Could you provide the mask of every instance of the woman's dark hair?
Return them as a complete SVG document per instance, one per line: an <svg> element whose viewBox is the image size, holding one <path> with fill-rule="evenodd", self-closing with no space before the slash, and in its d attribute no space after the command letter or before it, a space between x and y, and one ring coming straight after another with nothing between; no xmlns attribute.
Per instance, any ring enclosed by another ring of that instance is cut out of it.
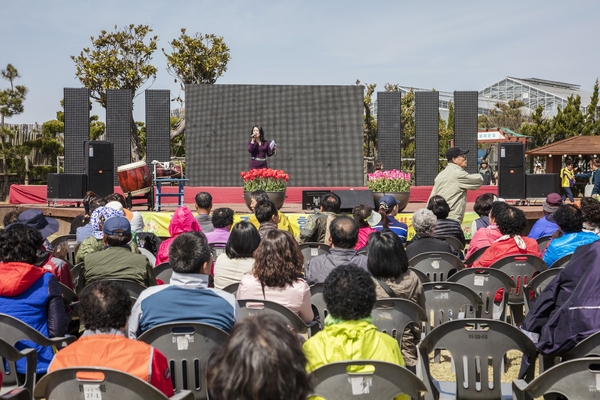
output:
<svg viewBox="0 0 600 400"><path fill-rule="evenodd" d="M169 247L169 262L174 272L181 273L200 273L202 266L210 260L211 256L211 251L203 232L185 232L177 236L172 242Z"/></svg>
<svg viewBox="0 0 600 400"><path fill-rule="evenodd" d="M234 225L233 227L225 248L225 252L228 258L232 259L241 258L248 258L253 257L253 253L258 247L261 239L257 230L249 221L241 221Z"/></svg>
<svg viewBox="0 0 600 400"><path fill-rule="evenodd" d="M228 226L233 225L234 210L230 208L218 208L213 211L212 216L212 223L215 228L224 228Z"/></svg>
<svg viewBox="0 0 600 400"><path fill-rule="evenodd" d="M268 199L266 200L262 200L257 202L255 206L254 211L255 216L259 223L271 222L274 215L278 215L278 211L276 206L274 202Z"/></svg>
<svg viewBox="0 0 600 400"><path fill-rule="evenodd" d="M119 247L124 246L131 242L132 238L132 234L133 233L129 232L122 235L110 235L106 233L104 233L103 237L106 243L106 245L113 247Z"/></svg>
<svg viewBox="0 0 600 400"><path fill-rule="evenodd" d="M282 399L305 400L311 392L313 387L311 379L306 370L307 361L297 338L281 316L270 314L260 314L246 318L235 325L227 342L216 351L210 359L207 371L207 382L211 397L217 400L278 400Z"/></svg>
<svg viewBox="0 0 600 400"><path fill-rule="evenodd" d="M260 136L260 141L263 142L265 141L265 136L263 128L260 126L256 125L252 127L251 134L253 133L254 128L258 128Z"/></svg>
<svg viewBox="0 0 600 400"><path fill-rule="evenodd" d="M583 227L584 217L582 211L578 208L571 204L567 204L565 205L561 205L554 214L555 220L562 232L567 233L577 232L581 232Z"/></svg>
<svg viewBox="0 0 600 400"><path fill-rule="evenodd" d="M118 193L113 193L106 196L105 199L107 203L109 202L116 201L120 203L123 207L124 209L127 208L127 204L125 199L124 196Z"/></svg>
<svg viewBox="0 0 600 400"><path fill-rule="evenodd" d="M132 306L131 299L127 290L121 283L108 280L99 280L92 283L85 287L80 295L80 319L83 326L88 330L98 330L102 332L108 332L112 329L117 329L124 328L130 315Z"/></svg>
<svg viewBox="0 0 600 400"><path fill-rule="evenodd" d="M353 264L345 264L337 267L332 270L324 281L323 296L329 313L335 318L340 318L343 320L356 320L366 318L370 316L376 300L376 294L373 280L368 272L361 268Z"/></svg>
<svg viewBox="0 0 600 400"><path fill-rule="evenodd" d="M30 264L34 264L38 261L37 256L42 247L43 241L42 235L34 228L25 224L17 222L6 227L0 231L0 259L4 262L21 262Z"/></svg>
<svg viewBox="0 0 600 400"><path fill-rule="evenodd" d="M509 206L504 210L499 213L495 218L497 226L500 231L503 235L508 235L512 236L517 235L521 235L527 225L527 220L525 215L523 211L515 207Z"/></svg>
<svg viewBox="0 0 600 400"><path fill-rule="evenodd" d="M18 217L20 213L20 211L14 210L9 212L4 216L3 221L3 226L5 227L11 224L15 223L19 221Z"/></svg>
<svg viewBox="0 0 600 400"><path fill-rule="evenodd" d="M336 214L339 213L341 205L341 200L337 194L332 192L326 194L321 197L320 204L323 208L323 212L331 212Z"/></svg>
<svg viewBox="0 0 600 400"><path fill-rule="evenodd" d="M298 244L289 232L280 230L271 230L265 234L254 254L255 263L253 269L254 276L265 286L282 288L295 282L302 277L304 258Z"/></svg>
<svg viewBox="0 0 600 400"><path fill-rule="evenodd" d="M353 208L352 212L354 219L357 223L359 228L368 227L369 223L366 221L371 215L373 208L367 205L363 204L358 204Z"/></svg>
<svg viewBox="0 0 600 400"><path fill-rule="evenodd" d="M391 231L378 232L371 233L367 244L368 252L367 264L369 270L374 276L382 278L390 278L397 279L408 270L408 258L406 252L399 236Z"/></svg>
<svg viewBox="0 0 600 400"><path fill-rule="evenodd" d="M503 211L507 209L510 205L503 201L496 201L492 204L489 216L494 219Z"/></svg>
<svg viewBox="0 0 600 400"><path fill-rule="evenodd" d="M583 216L586 222L593 225L597 225L600 224L600 202L594 198L588 197L583 197L580 202L580 208L583 214Z"/></svg>
<svg viewBox="0 0 600 400"><path fill-rule="evenodd" d="M431 210L436 216L438 220L442 219L446 219L449 215L450 209L449 205L443 197L438 195L433 195L429 200L427 207L427 209Z"/></svg>
<svg viewBox="0 0 600 400"><path fill-rule="evenodd" d="M480 216L489 216L492 205L494 201L495 195L491 193L487 193L477 197L476 201L472 209Z"/></svg>

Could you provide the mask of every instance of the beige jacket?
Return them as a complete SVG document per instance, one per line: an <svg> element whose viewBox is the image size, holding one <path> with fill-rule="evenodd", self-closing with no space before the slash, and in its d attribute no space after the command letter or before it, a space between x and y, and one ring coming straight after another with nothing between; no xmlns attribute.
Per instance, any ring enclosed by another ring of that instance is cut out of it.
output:
<svg viewBox="0 0 600 400"><path fill-rule="evenodd" d="M447 218L455 220L462 223L466 209L467 190L474 190L478 189L482 186L483 180L482 176L478 173L470 174L459 166L453 163L449 163L445 169L435 178L435 183L429 198L435 195L441 195L446 201L450 208L450 212Z"/></svg>

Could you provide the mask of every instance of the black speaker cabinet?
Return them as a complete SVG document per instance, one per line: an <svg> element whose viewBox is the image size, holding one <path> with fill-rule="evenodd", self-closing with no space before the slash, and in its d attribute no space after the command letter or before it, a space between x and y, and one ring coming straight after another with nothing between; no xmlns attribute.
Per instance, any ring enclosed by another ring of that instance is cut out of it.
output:
<svg viewBox="0 0 600 400"><path fill-rule="evenodd" d="M499 143L498 147L498 189L499 197L506 199L525 199L525 159L524 146L521 142L511 143Z"/></svg>
<svg viewBox="0 0 600 400"><path fill-rule="evenodd" d="M365 204L371 206L374 204L374 200L372 191L368 190L336 190L332 192L339 196L341 201L341 211L351 211L354 206L361 204Z"/></svg>
<svg viewBox="0 0 600 400"><path fill-rule="evenodd" d="M53 173L47 175L47 199L65 199L82 200L85 196L87 190L86 183L87 182L85 174L69 174L63 173L59 174Z"/></svg>
<svg viewBox="0 0 600 400"><path fill-rule="evenodd" d="M98 196L103 197L114 192L114 172L113 149L113 143L106 141L89 141L85 143L85 169L88 179L88 190L95 192Z"/></svg>
<svg viewBox="0 0 600 400"><path fill-rule="evenodd" d="M544 198L551 193L560 193L560 183L559 174L526 174L526 198Z"/></svg>
<svg viewBox="0 0 600 400"><path fill-rule="evenodd" d="M306 191L302 191L302 208L305 210L312 210L320 208L320 201L322 196L331 192L330 190L310 190Z"/></svg>

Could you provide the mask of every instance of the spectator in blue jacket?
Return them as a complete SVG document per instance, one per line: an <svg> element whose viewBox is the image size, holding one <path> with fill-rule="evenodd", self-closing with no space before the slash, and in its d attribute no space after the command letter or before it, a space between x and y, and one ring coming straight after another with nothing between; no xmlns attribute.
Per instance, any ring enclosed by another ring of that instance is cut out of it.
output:
<svg viewBox="0 0 600 400"><path fill-rule="evenodd" d="M529 233L528 237L536 240L542 237L550 236L559 229L555 221L554 214L556 211L563 203L561 196L557 193L549 193L543 203L543 210L545 215L536 222Z"/></svg>
<svg viewBox="0 0 600 400"><path fill-rule="evenodd" d="M549 267L557 260L566 255L571 254L580 246L591 243L599 239L595 233L582 231L584 220L582 211L574 205L568 204L558 208L554 215L562 236L552 240L546 250L544 257L544 261Z"/></svg>

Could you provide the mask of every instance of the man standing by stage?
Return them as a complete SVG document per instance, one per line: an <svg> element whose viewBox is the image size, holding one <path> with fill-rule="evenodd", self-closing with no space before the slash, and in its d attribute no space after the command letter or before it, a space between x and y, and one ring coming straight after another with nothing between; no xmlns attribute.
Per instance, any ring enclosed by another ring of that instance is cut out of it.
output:
<svg viewBox="0 0 600 400"><path fill-rule="evenodd" d="M455 220L462 224L466 208L466 198L467 190L475 190L481 187L483 179L479 173L471 174L464 170L467 165L467 160L465 156L470 150L463 150L457 146L449 149L446 153L448 164L444 170L436 177L434 186L430 196L439 195L443 197L450 207L450 212L447 218Z"/></svg>

